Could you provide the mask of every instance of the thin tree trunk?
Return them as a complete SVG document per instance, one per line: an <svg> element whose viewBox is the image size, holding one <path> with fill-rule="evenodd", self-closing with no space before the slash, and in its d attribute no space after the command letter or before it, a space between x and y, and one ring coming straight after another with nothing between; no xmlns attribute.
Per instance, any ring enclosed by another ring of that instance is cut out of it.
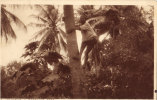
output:
<svg viewBox="0 0 157 100"><path fill-rule="evenodd" d="M84 77L83 69L81 67L80 59L77 43L76 32L74 31L70 33L68 33L70 29L71 30L75 27L74 16L73 6L71 5L64 5L64 18L66 31L68 36L67 37L67 43L68 53L69 61L69 65L71 69L72 81L72 90L73 98L86 98L87 95L85 90L82 86L81 84L84 79L85 75Z"/></svg>

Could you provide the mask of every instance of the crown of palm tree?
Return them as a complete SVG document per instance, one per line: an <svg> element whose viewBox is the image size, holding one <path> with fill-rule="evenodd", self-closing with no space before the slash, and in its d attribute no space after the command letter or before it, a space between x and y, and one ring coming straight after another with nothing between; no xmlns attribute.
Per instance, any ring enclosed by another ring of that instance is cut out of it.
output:
<svg viewBox="0 0 157 100"><path fill-rule="evenodd" d="M61 17L58 17L59 13L58 15L58 10L52 5L46 5L42 6L40 5L36 5L36 9L39 10L40 13L36 15L32 15L30 16L38 20L39 21L41 22L39 23L31 23L28 25L32 26L41 27L42 29L40 31L36 32L33 38L31 39L38 39L36 38L41 37L40 41L39 42L39 46L38 51L48 49L43 46L47 44L50 48L50 50L59 52L62 49L66 50L66 37L65 33L62 29L57 26L57 24L61 19Z"/></svg>

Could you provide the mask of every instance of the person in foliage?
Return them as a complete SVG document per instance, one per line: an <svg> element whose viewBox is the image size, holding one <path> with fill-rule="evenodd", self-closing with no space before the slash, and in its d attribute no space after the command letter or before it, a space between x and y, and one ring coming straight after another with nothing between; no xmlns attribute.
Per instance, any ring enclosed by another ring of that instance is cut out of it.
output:
<svg viewBox="0 0 157 100"><path fill-rule="evenodd" d="M89 53L97 42L98 41L98 37L96 33L92 27L91 28L90 21L92 20L87 20L83 25L75 27L77 28L75 29L81 30L82 34L83 39L82 37L82 43L80 53L82 57L83 51L84 53L84 57L85 57L83 65L86 65L86 63L88 59L88 55Z"/></svg>
<svg viewBox="0 0 157 100"><path fill-rule="evenodd" d="M112 38L113 36L114 40L119 33L118 27L114 27L114 26L118 26L119 22L119 17L116 11L112 10L107 11L103 16L101 16L90 18L84 22L83 23L82 25L76 25L75 29L71 30L70 33L74 30L80 30L82 33L82 43L80 53L82 58L83 52L84 54L84 61L82 65L85 65L86 66L88 58L88 56L89 52L93 49L96 43L98 43L99 36L102 34L100 34L93 29L98 28L103 28L103 34L105 33L109 33L111 36Z"/></svg>

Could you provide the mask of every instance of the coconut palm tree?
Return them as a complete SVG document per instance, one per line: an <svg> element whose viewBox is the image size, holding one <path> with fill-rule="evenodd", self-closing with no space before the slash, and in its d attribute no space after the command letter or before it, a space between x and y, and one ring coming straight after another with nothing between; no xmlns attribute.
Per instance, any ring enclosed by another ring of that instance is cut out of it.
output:
<svg viewBox="0 0 157 100"><path fill-rule="evenodd" d="M79 53L77 43L76 35L75 31L74 31L70 33L69 34L69 30L71 30L75 27L74 16L73 6L71 5L64 5L64 10L65 22L65 26L67 34L67 46L69 58L69 65L71 70L72 78L72 88L73 98L87 98L87 96L86 89L83 88L81 84L85 82L85 74L83 73L83 69L81 67Z"/></svg>
<svg viewBox="0 0 157 100"><path fill-rule="evenodd" d="M6 9L6 5L2 5L1 8L1 38L4 37L7 42L9 37L10 39L10 37L14 39L16 39L16 33L15 33L11 24L13 22L14 23L19 27L24 28L22 29L26 30L26 26L25 25L18 17L7 10Z"/></svg>
<svg viewBox="0 0 157 100"><path fill-rule="evenodd" d="M58 55L59 56L64 58L65 63L67 62L67 58L66 43L66 35L64 31L60 28L61 23L58 23L61 21L62 15L59 15L58 10L52 5L35 5L35 10L36 8L39 12L39 13L35 15L36 14L31 15L30 17L34 18L37 22L32 22L29 24L27 25L30 26L38 27L42 30L40 30L36 32L31 40L32 42L25 46L26 53L21 56L24 57L30 57L26 60L31 60L31 61L39 63L43 65L48 63L51 65L55 64L53 63L58 63L58 60L56 61L52 60L52 57L49 56L52 54L54 59L58 59ZM49 60L44 58L46 57L44 56L48 56L48 57L45 58L50 58L51 60L52 61L46 61ZM35 41L39 38L41 38L37 41ZM36 45L35 47L33 46Z"/></svg>
<svg viewBox="0 0 157 100"><path fill-rule="evenodd" d="M38 39L36 38L41 37L40 41L39 42L39 50L50 50L60 52L61 49L66 49L66 37L64 31L57 26L57 24L61 19L61 17L59 17L58 10L52 5L43 5L45 6L40 5L36 5L35 8L39 10L40 13L36 15L32 15L30 16L38 20L41 23L30 23L29 26L41 27L42 29L40 31L36 32L33 38L31 39Z"/></svg>

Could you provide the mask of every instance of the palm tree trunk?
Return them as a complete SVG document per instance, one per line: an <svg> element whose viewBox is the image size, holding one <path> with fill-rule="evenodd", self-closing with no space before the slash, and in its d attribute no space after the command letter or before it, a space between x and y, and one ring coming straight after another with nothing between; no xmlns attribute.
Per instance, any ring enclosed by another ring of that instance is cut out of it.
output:
<svg viewBox="0 0 157 100"><path fill-rule="evenodd" d="M84 77L83 69L81 67L80 59L77 43L76 32L74 31L70 33L68 33L70 29L71 30L74 29L75 25L74 19L74 15L73 6L71 5L64 5L64 12L65 24L66 32L68 36L67 37L67 46L68 50L69 64L71 70L72 80L72 90L73 98L86 98L86 94L87 95L85 90L82 86L81 84L84 80L85 75Z"/></svg>

